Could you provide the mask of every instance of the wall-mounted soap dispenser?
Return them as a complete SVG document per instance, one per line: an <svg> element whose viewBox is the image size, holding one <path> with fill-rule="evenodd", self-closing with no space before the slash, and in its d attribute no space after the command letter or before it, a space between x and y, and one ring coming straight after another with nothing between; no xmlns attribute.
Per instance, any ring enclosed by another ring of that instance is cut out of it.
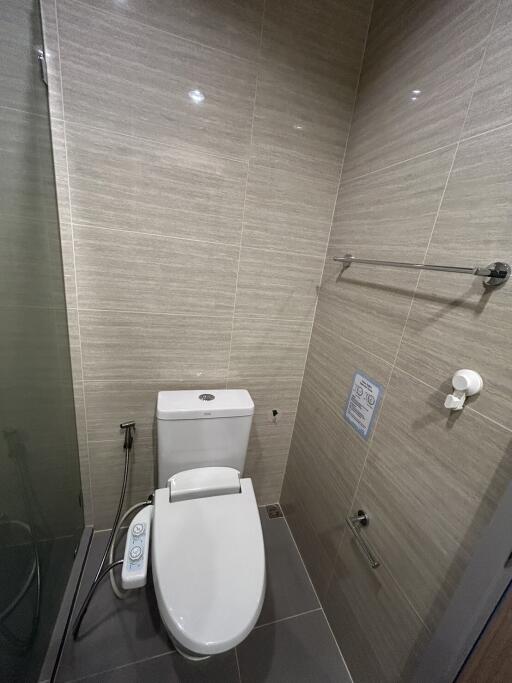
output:
<svg viewBox="0 0 512 683"><path fill-rule="evenodd" d="M483 385L483 381L480 375L475 371L467 369L462 369L455 372L452 379L452 383L454 390L452 394L447 395L444 406L451 410L462 410L466 397L474 395L480 392Z"/></svg>

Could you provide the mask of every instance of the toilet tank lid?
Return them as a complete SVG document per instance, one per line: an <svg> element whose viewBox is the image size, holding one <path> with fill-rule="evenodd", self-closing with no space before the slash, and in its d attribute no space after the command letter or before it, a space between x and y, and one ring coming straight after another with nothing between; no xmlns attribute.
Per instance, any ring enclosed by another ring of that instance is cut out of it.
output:
<svg viewBox="0 0 512 683"><path fill-rule="evenodd" d="M157 407L157 419L164 420L174 420L250 416L254 414L254 404L248 391L241 389L231 389L229 390L198 390L162 391L158 392Z"/></svg>

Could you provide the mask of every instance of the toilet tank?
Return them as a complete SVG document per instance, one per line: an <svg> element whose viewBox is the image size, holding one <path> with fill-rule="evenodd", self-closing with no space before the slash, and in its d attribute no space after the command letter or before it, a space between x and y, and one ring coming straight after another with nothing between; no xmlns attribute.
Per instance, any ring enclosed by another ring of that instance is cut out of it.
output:
<svg viewBox="0 0 512 683"><path fill-rule="evenodd" d="M163 391L158 393L157 406L157 454L158 488L166 487L169 478L178 472L194 468L209 466L226 466L235 468L243 474L251 425L254 411L254 404L247 390L205 390Z"/></svg>

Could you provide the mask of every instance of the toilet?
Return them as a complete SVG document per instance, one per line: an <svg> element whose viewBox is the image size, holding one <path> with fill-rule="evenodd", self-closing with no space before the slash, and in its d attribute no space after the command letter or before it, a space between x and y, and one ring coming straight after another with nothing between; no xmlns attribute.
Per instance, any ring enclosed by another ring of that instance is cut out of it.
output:
<svg viewBox="0 0 512 683"><path fill-rule="evenodd" d="M260 518L251 479L242 477L254 409L253 401L246 390L214 390L210 391L159 391L156 410L158 445L157 449L158 483L151 512L143 511L151 527L151 554L153 579L160 616L178 651L187 658L199 659L224 652L236 646L250 633L260 614L265 593L265 554ZM131 531L137 523L137 515L130 526Z"/></svg>

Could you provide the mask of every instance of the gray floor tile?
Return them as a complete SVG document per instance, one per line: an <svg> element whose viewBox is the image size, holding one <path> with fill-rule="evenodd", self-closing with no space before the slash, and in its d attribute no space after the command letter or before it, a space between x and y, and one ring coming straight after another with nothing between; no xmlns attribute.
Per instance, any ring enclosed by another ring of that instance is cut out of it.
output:
<svg viewBox="0 0 512 683"><path fill-rule="evenodd" d="M267 569L267 589L264 603L258 623L264 624L314 609L320 606L309 579L284 517L269 519L265 508L260 508L260 513L264 538Z"/></svg>
<svg viewBox="0 0 512 683"><path fill-rule="evenodd" d="M75 642L68 635L56 681L62 683L83 679L89 683L145 682L174 681L195 683L201 681L229 683L238 683L238 671L234 652L227 653L202 663L189 663L176 654L161 622L151 580L144 591L136 591L124 602L115 599L107 578L97 591L83 624L79 640ZM322 612L318 611L271 625L258 627L240 647L248 681L340 681L341 661ZM267 592L259 623L264 624L319 608L319 604L284 518L269 519L263 507L260 511L265 544L267 567ZM96 570L107 536L107 531L94 534L77 605L79 607ZM282 677L286 671L290 672L290 678ZM328 678L334 670L336 676Z"/></svg>
<svg viewBox="0 0 512 683"><path fill-rule="evenodd" d="M350 683L351 680L325 618L321 610L255 629L250 635L237 649L242 683Z"/></svg>
<svg viewBox="0 0 512 683"><path fill-rule="evenodd" d="M232 651L202 662L189 662L176 653L156 657L145 661L132 664L93 676L85 679L82 683L239 683L238 669L235 655Z"/></svg>
<svg viewBox="0 0 512 683"><path fill-rule="evenodd" d="M107 577L97 590L89 609L84 619L78 641L73 641L69 633L65 644L57 678L58 683L88 676L133 662L171 651L173 647L161 622L152 585L150 581L144 590L136 591L124 601L118 600L113 594ZM84 596L84 586L88 588L97 569L101 553L107 540L107 532L98 532L93 538L75 611L82 603Z"/></svg>

